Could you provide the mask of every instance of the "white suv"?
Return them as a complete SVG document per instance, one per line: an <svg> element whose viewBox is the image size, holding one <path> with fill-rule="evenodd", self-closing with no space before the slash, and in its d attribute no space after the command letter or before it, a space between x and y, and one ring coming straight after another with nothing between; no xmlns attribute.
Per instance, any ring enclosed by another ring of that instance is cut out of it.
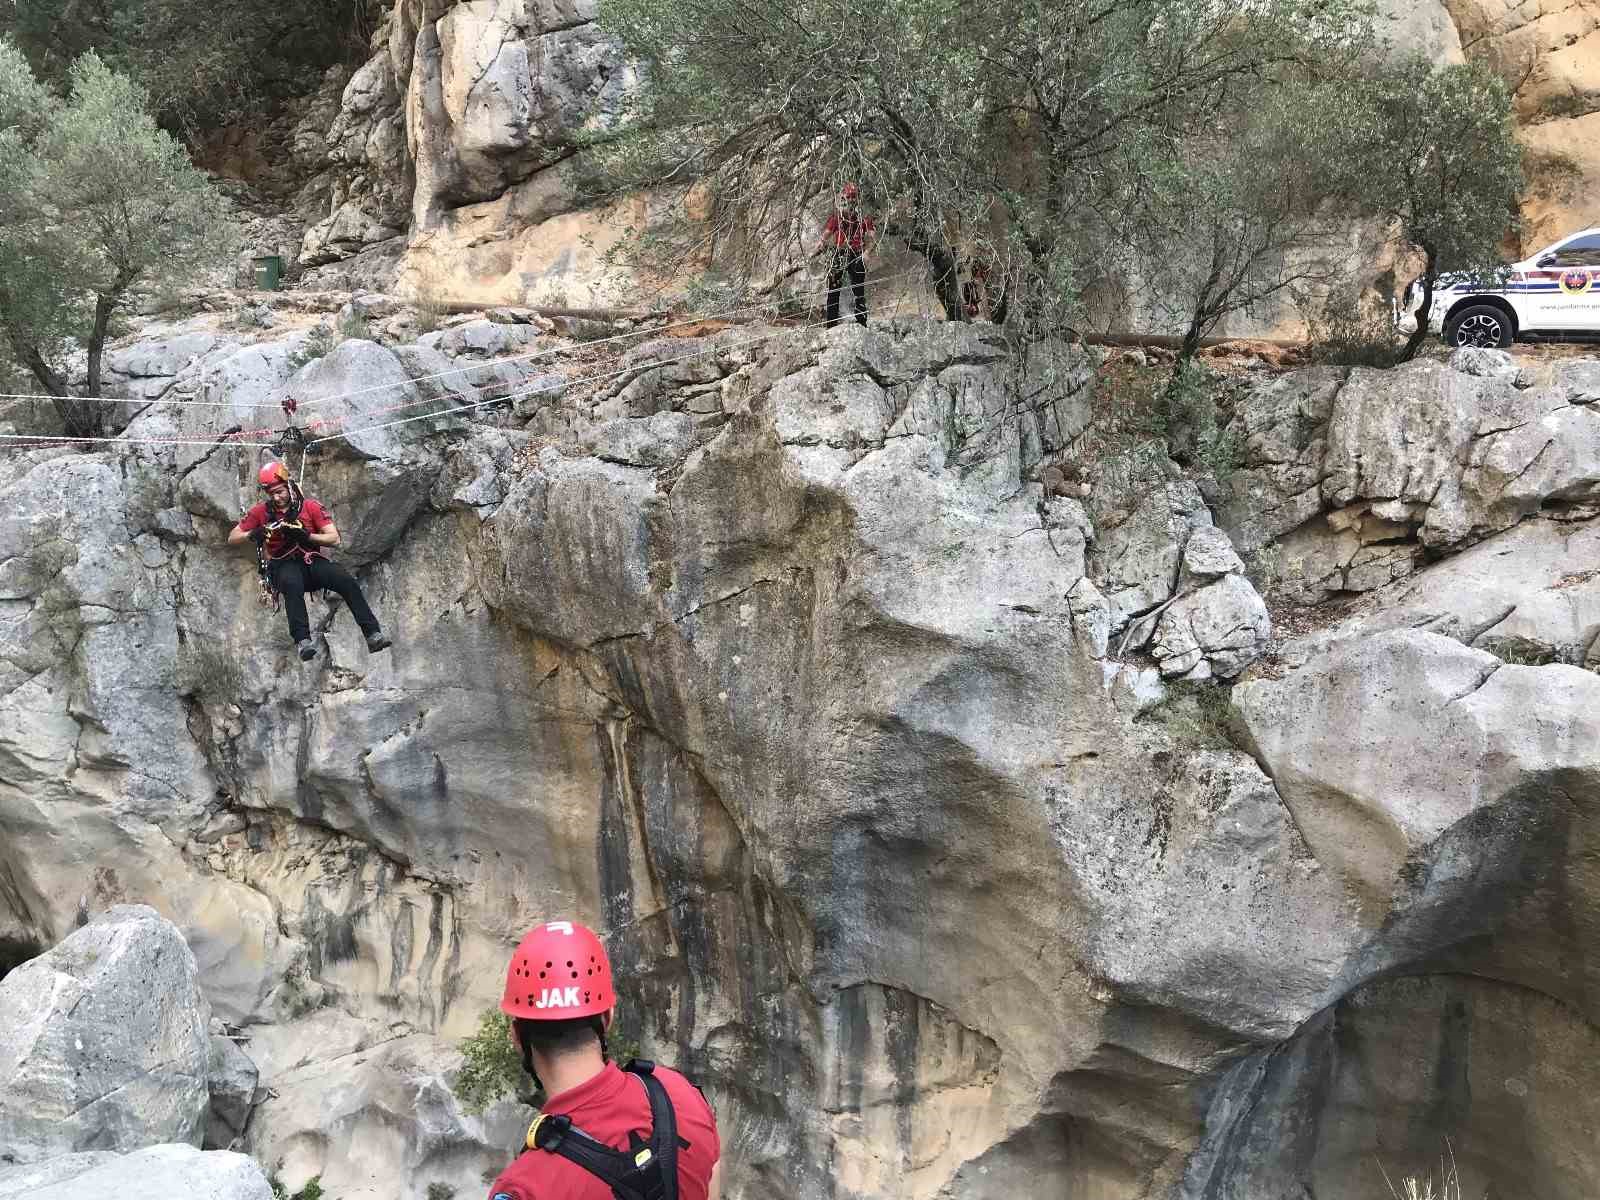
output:
<svg viewBox="0 0 1600 1200"><path fill-rule="evenodd" d="M1508 346L1515 339L1600 338L1600 226L1576 233L1517 263L1490 280L1458 272L1438 277L1428 321L1431 329L1442 330L1444 341L1451 346ZM1402 329L1414 330L1420 280L1407 287L1398 318Z"/></svg>

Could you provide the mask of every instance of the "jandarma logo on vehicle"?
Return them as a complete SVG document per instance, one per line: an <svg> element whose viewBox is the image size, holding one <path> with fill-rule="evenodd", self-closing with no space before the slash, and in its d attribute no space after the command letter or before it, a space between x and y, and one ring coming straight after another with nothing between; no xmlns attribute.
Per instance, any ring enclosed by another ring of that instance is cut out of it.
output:
<svg viewBox="0 0 1600 1200"><path fill-rule="evenodd" d="M1582 295L1587 293L1592 289L1594 281L1594 274L1589 268L1573 268L1562 272L1558 281L1561 291L1567 295Z"/></svg>

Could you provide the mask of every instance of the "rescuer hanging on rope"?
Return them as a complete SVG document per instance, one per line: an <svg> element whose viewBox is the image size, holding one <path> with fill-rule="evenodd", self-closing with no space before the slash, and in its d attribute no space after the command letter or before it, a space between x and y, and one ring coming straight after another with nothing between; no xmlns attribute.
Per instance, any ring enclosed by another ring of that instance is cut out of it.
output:
<svg viewBox="0 0 1600 1200"><path fill-rule="evenodd" d="M328 557L326 548L340 544L340 535L330 515L317 500L303 495L283 463L274 461L261 468L258 478L267 500L252 507L227 536L230 546L254 541L265 563L267 588L283 598L291 637L303 662L313 659L317 650L311 640L305 600L306 592L329 588L344 599L364 636L368 650L374 652L388 648L393 643L381 630L356 579Z"/></svg>

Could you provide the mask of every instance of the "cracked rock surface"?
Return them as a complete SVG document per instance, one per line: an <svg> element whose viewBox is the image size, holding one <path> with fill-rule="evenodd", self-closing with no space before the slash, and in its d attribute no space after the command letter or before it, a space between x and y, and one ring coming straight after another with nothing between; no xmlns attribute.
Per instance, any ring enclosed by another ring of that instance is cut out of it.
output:
<svg viewBox="0 0 1600 1200"><path fill-rule="evenodd" d="M1248 461L1220 494L1162 462L1160 482L1126 497L1062 498L1037 481L1089 421L1092 362L1061 346L1037 351L1021 377L992 329L909 321L812 333L734 329L696 339L650 338L594 379L478 408L473 422L438 417L448 398L489 399L499 371L473 333L408 348L356 341L299 365L300 336L210 347L180 364L161 398L229 397L235 410L157 403L132 417L134 431L216 432L292 389L306 417L348 422L310 458L307 489L329 504L394 649L368 657L347 613L312 601L319 658L302 667L278 617L256 607L253 565L221 541L252 490L253 458L228 447L7 453L0 488L0 950L19 963L118 901L150 903L183 930L207 1004L258 1073L239 1147L339 1196L479 1189L526 1117L513 1101L470 1115L447 1090L459 1040L498 999L507 950L533 920L568 913L601 927L614 950L628 1036L702 1080L719 1109L731 1197L1008 1197L1040 1189L1134 1200L1340 1194L1364 1154L1420 1171L1451 1136L1467 1190L1557 1198L1600 1173L1592 1145L1594 970L1600 676L1593 673L1600 519L1588 508L1586 365L1574 359L1543 375L1491 357L1377 373L1310 370L1261 383L1236 410ZM1336 612L1288 603L1351 591L1352 556L1263 597L1245 565L1347 537L1406 561ZM1553 449L1516 441L1553 419Z"/></svg>

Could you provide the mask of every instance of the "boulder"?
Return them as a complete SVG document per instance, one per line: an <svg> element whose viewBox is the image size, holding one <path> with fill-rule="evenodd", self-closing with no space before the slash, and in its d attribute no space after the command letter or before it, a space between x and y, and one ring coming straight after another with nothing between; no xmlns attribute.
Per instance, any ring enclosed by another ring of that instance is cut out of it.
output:
<svg viewBox="0 0 1600 1200"><path fill-rule="evenodd" d="M1264 601L1243 574L1230 574L1179 599L1163 612L1156 625L1152 650L1164 678L1180 676L1192 679L1235 676L1261 656L1271 635L1271 621Z"/></svg>
<svg viewBox="0 0 1600 1200"><path fill-rule="evenodd" d="M274 1192L260 1166L246 1155L221 1151L201 1151L188 1144L158 1144L127 1154L80 1154L30 1167L0 1170L0 1197L33 1200L87 1200L92 1197L115 1196L125 1200L178 1200L191 1197L209 1200L273 1200Z"/></svg>
<svg viewBox="0 0 1600 1200"><path fill-rule="evenodd" d="M177 928L146 906L114 907L51 950L11 971L0 984L0 1126L7 1130L5 1154L11 1162L27 1163L90 1149L131 1150L154 1143L179 1141L200 1146L207 1107L209 1005L200 989L195 961Z"/></svg>

